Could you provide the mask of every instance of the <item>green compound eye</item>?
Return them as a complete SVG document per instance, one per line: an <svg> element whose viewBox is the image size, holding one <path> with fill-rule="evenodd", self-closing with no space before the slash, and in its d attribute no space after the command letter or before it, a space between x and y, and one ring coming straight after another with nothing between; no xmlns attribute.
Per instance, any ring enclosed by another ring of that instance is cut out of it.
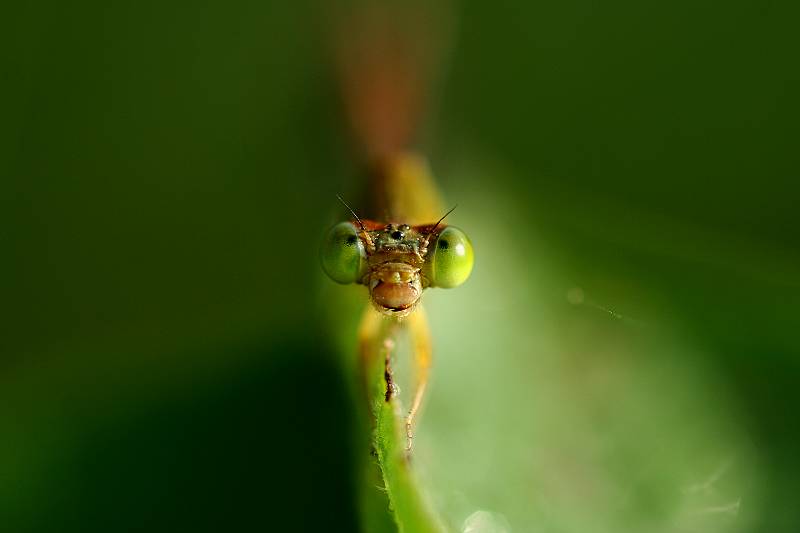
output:
<svg viewBox="0 0 800 533"><path fill-rule="evenodd" d="M366 252L354 226L348 222L342 222L333 227L328 233L320 248L320 258L322 267L326 274L334 281L341 284L347 284L359 281L366 272Z"/></svg>
<svg viewBox="0 0 800 533"><path fill-rule="evenodd" d="M470 241L464 232L454 227L450 226L442 230L433 245L434 249L429 252L426 264L426 272L433 287L452 288L460 285L469 277L473 267L474 259L474 252Z"/></svg>

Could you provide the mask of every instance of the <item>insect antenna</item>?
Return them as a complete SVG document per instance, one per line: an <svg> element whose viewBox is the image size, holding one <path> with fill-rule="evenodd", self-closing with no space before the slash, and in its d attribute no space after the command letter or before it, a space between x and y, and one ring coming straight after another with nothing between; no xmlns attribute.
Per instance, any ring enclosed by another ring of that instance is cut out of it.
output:
<svg viewBox="0 0 800 533"><path fill-rule="evenodd" d="M428 251L428 247L431 237L436 229L443 220L451 213L455 210L458 205L456 205L444 214L430 230L425 233L424 237L422 237L418 254L421 260L425 256L426 256Z"/></svg>
<svg viewBox="0 0 800 533"><path fill-rule="evenodd" d="M431 235L436 229L442 221L458 207L458 204L454 206L441 217L437 222L427 233L427 235Z"/></svg>
<svg viewBox="0 0 800 533"><path fill-rule="evenodd" d="M356 220L360 226L362 230L362 231L366 232L367 231L362 221L361 220L352 208L345 202L341 196L337 194L338 195L336 195L339 200L350 212Z"/></svg>

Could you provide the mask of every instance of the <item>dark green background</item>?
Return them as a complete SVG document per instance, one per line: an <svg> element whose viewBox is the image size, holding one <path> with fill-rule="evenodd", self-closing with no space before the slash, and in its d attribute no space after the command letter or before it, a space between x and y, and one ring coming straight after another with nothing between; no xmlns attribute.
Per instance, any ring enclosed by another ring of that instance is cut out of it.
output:
<svg viewBox="0 0 800 533"><path fill-rule="evenodd" d="M358 195L362 174L347 141L324 34L326 8L310 2L60 3L17 4L1 23L2 97L0 124L0 314L0 527L3 531L250 530L355 530L358 518L354 499L352 417L344 374L323 325L316 252L321 232L342 214L334 194ZM492 213L510 243L556 270L566 285L548 287L539 305L558 318L570 282L623 315L675 324L705 351L708 364L741 408L737 415L760 460L761 492L769 508L749 521L755 531L796 531L800 522L797 408L800 362L800 226L798 222L797 9L789 2L467 2L459 5L457 29L424 148L450 199L485 197L458 209ZM513 205L491 205L495 192L514 199Z"/></svg>

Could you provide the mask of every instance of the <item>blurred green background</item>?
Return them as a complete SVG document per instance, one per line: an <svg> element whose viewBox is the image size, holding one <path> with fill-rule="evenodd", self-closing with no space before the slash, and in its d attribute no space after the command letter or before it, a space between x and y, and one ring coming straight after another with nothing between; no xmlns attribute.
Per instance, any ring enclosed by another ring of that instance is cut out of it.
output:
<svg viewBox="0 0 800 533"><path fill-rule="evenodd" d="M455 532L797 531L800 524L797 408L800 404L800 227L797 221L797 8L791 2L479 2L458 3L455 38L422 147L450 203L460 204L451 221L469 232L476 250L476 270L462 289L425 294L437 346L433 385L418 433L415 461L427 493ZM332 289L316 263L318 240L330 224L346 216L334 196L359 197L364 175L347 139L324 29L328 5L307 2L145 3L26 3L14 5L1 22L2 71L0 145L0 296L0 531L358 531L358 439L342 339L350 338L353 319L331 295L365 299L363 288Z"/></svg>

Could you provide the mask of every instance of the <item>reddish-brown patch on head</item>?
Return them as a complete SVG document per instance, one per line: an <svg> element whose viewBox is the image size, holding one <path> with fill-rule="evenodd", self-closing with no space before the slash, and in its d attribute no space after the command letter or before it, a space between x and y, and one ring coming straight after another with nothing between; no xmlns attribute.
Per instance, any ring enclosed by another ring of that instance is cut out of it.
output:
<svg viewBox="0 0 800 533"><path fill-rule="evenodd" d="M418 300L420 296L420 292L417 287L410 283L391 283L379 282L372 290L372 299L378 305L392 311L402 311L412 308Z"/></svg>

